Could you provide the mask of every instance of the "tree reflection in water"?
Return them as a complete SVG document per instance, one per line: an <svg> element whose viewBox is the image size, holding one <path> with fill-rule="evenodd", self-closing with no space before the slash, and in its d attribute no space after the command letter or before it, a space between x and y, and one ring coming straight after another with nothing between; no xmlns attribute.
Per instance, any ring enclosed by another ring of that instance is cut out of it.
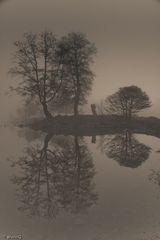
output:
<svg viewBox="0 0 160 240"><path fill-rule="evenodd" d="M96 203L97 195L94 188L93 179L95 171L91 155L83 139L76 136L74 137L60 137L52 136L52 134L48 134L45 138L43 147L36 145L25 149L25 155L19 158L17 162L12 161L14 166L20 167L21 171L21 175L17 175L12 178L13 183L17 185L17 197L21 203L19 209L26 212L29 215L33 215L52 218L57 216L60 210L64 209L73 213L78 213L86 210Z"/></svg>
<svg viewBox="0 0 160 240"><path fill-rule="evenodd" d="M102 148L102 149L108 157L113 159L115 160L122 166L133 168L135 168L139 167L142 163L148 159L150 152L151 148L139 142L132 133L131 130L126 129L123 133L114 135L114 137L105 137L101 140Z"/></svg>

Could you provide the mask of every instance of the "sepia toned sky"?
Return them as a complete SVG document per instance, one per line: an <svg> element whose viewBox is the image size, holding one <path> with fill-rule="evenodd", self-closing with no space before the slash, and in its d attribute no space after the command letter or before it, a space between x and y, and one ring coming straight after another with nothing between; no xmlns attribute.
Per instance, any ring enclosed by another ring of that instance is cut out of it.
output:
<svg viewBox="0 0 160 240"><path fill-rule="evenodd" d="M64 35L71 31L82 32L86 33L90 41L95 43L98 50L93 69L96 75L92 91L89 97L89 103L96 103L103 99L108 95L116 91L119 87L133 84L137 85L147 92L151 99L153 106L146 114L160 116L160 36L160 3L156 0L26 0L4 0L0 2L0 103L1 119L6 119L15 112L17 107L21 102L20 98L16 96L9 97L5 94L8 87L14 81L8 73L9 67L11 67L11 55L14 51L13 42L21 38L24 32L37 32L45 30L53 31L58 36Z"/></svg>

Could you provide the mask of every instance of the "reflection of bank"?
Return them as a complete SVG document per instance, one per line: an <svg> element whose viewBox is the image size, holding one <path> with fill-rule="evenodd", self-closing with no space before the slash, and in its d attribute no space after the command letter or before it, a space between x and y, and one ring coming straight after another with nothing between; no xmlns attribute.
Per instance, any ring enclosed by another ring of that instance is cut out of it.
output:
<svg viewBox="0 0 160 240"><path fill-rule="evenodd" d="M132 133L131 130L127 129L121 133L115 135L109 140L105 136L103 139L103 149L107 156L115 160L122 166L133 168L137 168L138 167L144 162L148 159L150 151L150 147L147 146L139 142Z"/></svg>
<svg viewBox="0 0 160 240"><path fill-rule="evenodd" d="M76 136L74 137L58 137L48 134L45 138L43 148L38 145L25 149L25 155L20 158L15 164L15 166L20 167L22 171L22 175L17 175L12 178L13 183L17 185L17 196L20 203L20 210L24 211L29 215L36 215L46 217L56 217L60 210L64 209L73 213L77 213L81 211L85 211L95 203L97 198L94 188L93 179L95 172L91 155L83 139Z"/></svg>

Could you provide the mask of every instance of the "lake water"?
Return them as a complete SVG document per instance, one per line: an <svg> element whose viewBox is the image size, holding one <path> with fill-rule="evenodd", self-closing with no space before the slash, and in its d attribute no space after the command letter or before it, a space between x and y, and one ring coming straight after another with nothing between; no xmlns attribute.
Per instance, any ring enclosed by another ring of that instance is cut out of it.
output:
<svg viewBox="0 0 160 240"><path fill-rule="evenodd" d="M21 236L26 240L98 240L119 240L123 239L136 240L159 239L160 235L160 155L160 139L149 135L136 134L126 131L121 134L91 137L66 136L56 136L48 135L39 131L35 132L29 129L9 128L0 127L0 153L1 157L0 168L0 189L1 193L0 202L0 232L2 240L10 236Z"/></svg>
<svg viewBox="0 0 160 240"><path fill-rule="evenodd" d="M1 112L0 127L0 240L11 239L38 240L160 240L160 138L142 134L132 134L129 130L113 135L87 137L54 135L28 129L5 127L3 123L10 121L21 112L16 109L22 108L24 103L21 98L15 94L8 96L8 89L11 84L15 88L18 82L8 73L13 64L15 49L14 42L22 39L25 32L39 33L45 31L50 31L58 37L65 36L70 32L79 32L86 33L88 39L96 45L98 52L91 70L95 73L95 81L90 95L88 99L88 105L83 106L83 114L90 114L90 104L99 104L103 99L117 91L119 87L137 85L147 93L152 103L152 108L141 114L145 116L156 116L160 118L159 106L160 70L159 65L160 53L159 49L160 37L159 25L160 19L160 4L155 0L106 0L93 1L87 0L76 1L72 0L47 0L43 1L37 0L0 0L0 33L1 39L0 50L1 54L0 61L0 108ZM153 133L158 129L154 126ZM145 133L145 126L141 130Z"/></svg>

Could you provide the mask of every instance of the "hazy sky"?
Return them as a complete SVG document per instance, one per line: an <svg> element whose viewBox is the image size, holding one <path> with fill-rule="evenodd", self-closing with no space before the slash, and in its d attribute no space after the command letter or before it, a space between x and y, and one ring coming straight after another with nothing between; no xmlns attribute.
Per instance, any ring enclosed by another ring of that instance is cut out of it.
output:
<svg viewBox="0 0 160 240"><path fill-rule="evenodd" d="M99 101L115 91L121 86L134 84L144 89L150 97L153 103L152 111L149 114L154 114L160 117L160 98L159 94L160 90L160 32L159 28L160 22L160 3L154 0L76 0L7 0L5 1L0 1L0 95L0 103L1 113L3 119L7 117L15 111L17 103L15 96L9 98L3 95L10 83L14 81L8 73L11 62L11 53L13 53L13 42L21 38L24 32L30 31L35 32L46 30L51 30L57 35L63 35L72 31L78 31L86 33L91 42L95 42L98 51L93 68L96 76L92 92L89 98L89 103Z"/></svg>

